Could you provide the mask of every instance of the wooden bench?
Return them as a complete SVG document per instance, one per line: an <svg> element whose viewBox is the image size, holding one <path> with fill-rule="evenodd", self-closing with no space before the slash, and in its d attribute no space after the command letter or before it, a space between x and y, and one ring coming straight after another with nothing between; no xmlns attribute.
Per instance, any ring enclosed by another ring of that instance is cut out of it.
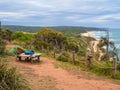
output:
<svg viewBox="0 0 120 90"><path fill-rule="evenodd" d="M21 61L23 57L24 58L26 59L24 60L30 60L31 62L32 64L33 62L36 57L39 62L40 60L41 53L36 53L32 55L28 55L24 53L21 54L18 54L17 56L17 60Z"/></svg>

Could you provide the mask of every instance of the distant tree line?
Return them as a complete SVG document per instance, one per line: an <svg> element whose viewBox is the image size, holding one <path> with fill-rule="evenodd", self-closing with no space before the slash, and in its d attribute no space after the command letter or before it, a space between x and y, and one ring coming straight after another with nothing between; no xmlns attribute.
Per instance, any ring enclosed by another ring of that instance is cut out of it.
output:
<svg viewBox="0 0 120 90"><path fill-rule="evenodd" d="M87 31L93 31L100 30L104 30L102 28L98 28L88 27L84 27L80 26L82 27L78 26L54 26L52 27L45 27L47 28L58 31L64 33L75 33L73 34L83 33ZM41 28L45 28L44 27L30 26L22 26L8 25L3 25L3 28L7 28L13 31L17 31L30 32L38 32Z"/></svg>

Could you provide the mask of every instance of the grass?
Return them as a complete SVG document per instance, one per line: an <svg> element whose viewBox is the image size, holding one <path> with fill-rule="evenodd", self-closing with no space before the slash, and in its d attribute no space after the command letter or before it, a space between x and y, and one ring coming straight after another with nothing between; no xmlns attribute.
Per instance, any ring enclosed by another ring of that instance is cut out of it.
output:
<svg viewBox="0 0 120 90"><path fill-rule="evenodd" d="M72 71L70 70L75 71L73 70L78 71L85 71L86 70L87 72L87 69L84 69L86 68L85 65L81 64L80 64L77 62L76 61L74 65L72 62L68 62L56 61L54 64L55 68L59 68L60 67L69 71ZM84 68L82 68L83 66Z"/></svg>
<svg viewBox="0 0 120 90"><path fill-rule="evenodd" d="M16 68L12 67L14 68L8 68L8 65L6 64L7 63L1 60L0 61L0 90L30 90L29 85L28 87L27 81L23 78L24 77L20 75L22 74L19 74L16 70Z"/></svg>
<svg viewBox="0 0 120 90"><path fill-rule="evenodd" d="M111 68L101 68L101 66L96 64L97 63L93 62L94 63L91 68L92 69L88 69L87 65L83 63L80 63L80 61L76 61L74 65L72 62L66 62L58 61L54 64L56 68L59 68L60 67L67 70L73 70L84 71L93 73L99 76L105 77L111 79L113 78L113 73L112 75L113 71ZM112 62L104 61L100 62L102 61L99 61L100 64L107 67L112 67ZM116 77L115 79L118 79L119 81L120 77L120 71L117 70Z"/></svg>

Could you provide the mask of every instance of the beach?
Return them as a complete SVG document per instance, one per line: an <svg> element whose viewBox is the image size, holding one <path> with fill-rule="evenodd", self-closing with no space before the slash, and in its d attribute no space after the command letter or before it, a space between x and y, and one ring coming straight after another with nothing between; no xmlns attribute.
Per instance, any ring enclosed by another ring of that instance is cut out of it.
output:
<svg viewBox="0 0 120 90"><path fill-rule="evenodd" d="M89 31L85 33L81 33L82 36L91 37L95 38L94 35L94 31Z"/></svg>
<svg viewBox="0 0 120 90"><path fill-rule="evenodd" d="M99 39L95 38L94 33L94 31L88 31L90 32L83 33L80 35L87 37L91 37L96 39L90 42L92 43L90 43L93 48L94 52L97 52L98 51L98 47L97 46L99 42ZM102 53L101 52L101 54L102 54Z"/></svg>

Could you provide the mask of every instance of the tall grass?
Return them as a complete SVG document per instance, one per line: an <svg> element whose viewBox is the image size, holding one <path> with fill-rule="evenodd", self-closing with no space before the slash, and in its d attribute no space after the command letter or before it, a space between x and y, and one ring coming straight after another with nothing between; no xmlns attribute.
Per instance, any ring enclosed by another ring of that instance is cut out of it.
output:
<svg viewBox="0 0 120 90"><path fill-rule="evenodd" d="M21 75L16 72L16 68L8 68L8 65L4 62L0 60L0 90L30 90L29 86L28 86L27 82Z"/></svg>

